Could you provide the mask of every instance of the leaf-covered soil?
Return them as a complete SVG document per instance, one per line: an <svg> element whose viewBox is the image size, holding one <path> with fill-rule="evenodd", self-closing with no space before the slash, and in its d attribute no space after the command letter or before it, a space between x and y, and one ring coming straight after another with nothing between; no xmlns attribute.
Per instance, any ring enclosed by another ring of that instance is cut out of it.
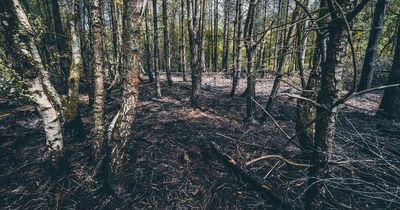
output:
<svg viewBox="0 0 400 210"><path fill-rule="evenodd" d="M0 209L208 209L276 209L268 196L249 184L240 176L225 166L209 148L209 144L212 140L248 171L250 175L263 179L294 209L301 208L304 191L307 185L306 168L292 165L276 158L267 159L245 167L245 163L263 155L279 155L293 162L307 164L300 156L300 150L288 142L287 138L270 118L265 124L254 124L248 125L243 122L245 110L245 98L238 96L245 90L245 81L241 80L236 96L229 98L230 80L217 76L206 76L203 81L202 109L191 109L190 104L190 83L175 77L174 87L168 87L163 83L163 98L155 99L153 84L142 84L140 91L141 101L138 108L132 137L127 149L129 155L124 180L126 184L123 190L113 194L103 186L103 180L98 177L92 178L93 167L90 157L90 131L83 140L66 133L65 146L70 172L63 177L50 177L43 161L46 150L44 134L40 119L31 105L4 97L0 100ZM354 98L341 107L337 124L334 163L332 167L332 175L326 182L328 186L327 208L338 209L386 209L400 208L400 196L399 125L376 115L382 92L375 92ZM284 132L290 136L294 136L296 101L284 94L299 94L295 87L286 84L295 84L290 77L284 79L289 82L284 84L271 114ZM106 104L106 123L109 123L121 102L119 91L115 90L108 94ZM264 106L272 84L272 78L264 78L257 81L257 101ZM81 95L81 114L84 127L88 130L91 125L91 108L88 104L88 95ZM257 114L261 116L262 112L259 108Z"/></svg>

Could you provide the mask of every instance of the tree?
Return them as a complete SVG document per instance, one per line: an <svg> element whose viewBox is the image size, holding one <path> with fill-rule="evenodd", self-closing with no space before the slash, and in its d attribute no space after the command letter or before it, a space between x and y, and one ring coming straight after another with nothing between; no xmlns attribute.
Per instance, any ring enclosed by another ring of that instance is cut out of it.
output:
<svg viewBox="0 0 400 210"><path fill-rule="evenodd" d="M382 109L382 113L391 119L400 120L400 87L396 86L398 87L393 87L385 89L383 97L379 108ZM396 47L391 70L389 75L387 84L390 85L396 84L400 84L400 28L400 22L398 22L397 37Z"/></svg>
<svg viewBox="0 0 400 210"><path fill-rule="evenodd" d="M68 60L68 56L67 52L68 44L65 38L65 32L63 28L62 20L60 12L60 8L58 0L50 0L51 5L52 17L54 29L55 34L54 34L58 51L58 55L59 65L63 73L66 74L68 66L67 67Z"/></svg>
<svg viewBox="0 0 400 210"><path fill-rule="evenodd" d="M153 64L155 76L156 98L161 98L162 96L161 91L160 78L159 74L160 68L159 48L158 43L158 30L157 11L157 0L152 0L153 14L153 33L154 31L153 40Z"/></svg>
<svg viewBox="0 0 400 210"><path fill-rule="evenodd" d="M230 94L231 98L235 94L237 85L238 85L241 63L241 56L240 52L241 44L241 36L242 28L241 30L242 16L242 8L243 0L237 0L236 2L235 23L233 37L233 60L233 65L234 65L232 73L232 88Z"/></svg>
<svg viewBox="0 0 400 210"><path fill-rule="evenodd" d="M307 101L301 99L297 101L296 124L296 131L298 138L303 154L306 158L310 155L313 147L314 141L315 123L313 123L315 119L316 110L314 105ZM319 90L320 86L321 72L321 65L324 63L326 55L326 35L325 37L326 30L322 30L317 33L315 43L315 50L313 54L312 60L312 66L305 86L302 92L301 97L307 98L313 100L317 100L317 94ZM319 28L327 28L327 18L324 18L328 12L326 6L327 8L326 0L321 0L319 8L320 8L318 16L320 20L318 23Z"/></svg>
<svg viewBox="0 0 400 210"><path fill-rule="evenodd" d="M148 14L148 5L146 5L145 12L145 52L146 56L145 60L146 64L146 70L148 74L150 84L154 82L154 79L151 67L152 67L151 63L151 57L152 57L150 49L150 41L149 28L148 21L149 23Z"/></svg>
<svg viewBox="0 0 400 210"><path fill-rule="evenodd" d="M93 42L92 46L93 56L93 64L92 66L94 74L94 93L93 116L94 126L92 131L93 135L94 155L96 160L100 160L102 157L102 152L104 136L104 100L105 96L104 89L104 83L105 73L103 67L103 49L102 28L100 0L91 0L90 8L92 25L92 36Z"/></svg>
<svg viewBox="0 0 400 210"><path fill-rule="evenodd" d="M342 85L343 62L346 39L349 35L348 32L350 31L349 24L355 17L366 5L367 1L362 1L350 11L346 13L343 8L350 6L350 0L341 1L335 4L333 0L327 0L331 20L328 24L328 39L326 59L322 66L321 77L321 87L318 94L317 102L321 105L316 108L316 120L313 150L310 163L311 165L308 172L309 176L309 187L305 194L306 204L305 209L324 209L323 202L326 196L327 189L323 180L329 177L329 162L332 158L335 126L337 111L337 103L341 97Z"/></svg>
<svg viewBox="0 0 400 210"><path fill-rule="evenodd" d="M202 52L203 48L201 40L202 40L202 22L201 20L203 0L187 0L188 25L189 37L190 50L191 72L192 84L191 103L192 107L199 108L200 106L201 83L202 67Z"/></svg>
<svg viewBox="0 0 400 210"><path fill-rule="evenodd" d="M375 61L376 53L378 47L382 29L384 23L386 8L388 1L386 0L379 0L376 2L373 19L370 32L367 48L365 54L360 81L358 87L359 90L364 90L370 88L371 86L373 74L373 65Z"/></svg>
<svg viewBox="0 0 400 210"><path fill-rule="evenodd" d="M135 118L135 113L138 102L139 90L139 76L140 70L139 49L139 45L141 6L141 0L124 0L123 15L123 54L124 64L122 88L122 95L123 102L120 109L113 119L109 129L109 136L111 148L111 171L114 176L118 176L122 173L125 157L125 146L127 145L131 132L131 128Z"/></svg>
<svg viewBox="0 0 400 210"><path fill-rule="evenodd" d="M64 154L64 143L62 133L62 129L59 116L61 115L53 105L54 102L48 94L49 91L48 86L53 84L49 83L44 86L44 68L42 60L33 38L33 30L29 20L19 0L5 0L0 6L2 22L6 28L5 32L4 43L8 59L12 69L21 74L19 75L26 87L27 94L34 104L42 120L46 136L46 144L48 147L48 158L53 170L65 170L63 163L65 163Z"/></svg>
<svg viewBox="0 0 400 210"><path fill-rule="evenodd" d="M226 73L227 71L228 73L228 66L229 44L228 39L230 30L229 29L229 22L230 6L230 2L229 0L224 2L224 17L223 36L223 50L221 64L222 62L222 71Z"/></svg>
<svg viewBox="0 0 400 210"><path fill-rule="evenodd" d="M213 15L214 20L213 29L214 29L213 36L213 47L212 64L212 70L210 71L217 72L218 60L218 0L214 0L214 17Z"/></svg>
<svg viewBox="0 0 400 210"><path fill-rule="evenodd" d="M255 9L257 2L250 2L249 8L244 27L244 42L246 50L246 54L247 62L246 64L247 68L247 95L246 102L247 100L246 111L246 121L250 122L254 120L255 110L255 105L254 101L255 97L255 82L254 67L257 43L254 40L253 31L254 25L254 21Z"/></svg>
<svg viewBox="0 0 400 210"><path fill-rule="evenodd" d="M163 22L163 27L164 47L164 59L166 71L167 78L168 84L170 86L174 85L171 77L171 62L170 47L168 29L168 24L167 5L167 0L162 0L162 4Z"/></svg>
<svg viewBox="0 0 400 210"><path fill-rule="evenodd" d="M109 3L110 7L111 25L112 34L113 54L113 67L111 72L111 76L113 80L108 89L109 90L111 90L115 85L119 84L121 79L120 77L122 65L121 52L121 40L120 23L119 25L120 19L119 10L119 6L117 2L113 0L110 0Z"/></svg>
<svg viewBox="0 0 400 210"><path fill-rule="evenodd" d="M79 112L79 92L80 72L83 67L82 60L81 45L79 37L80 29L80 23L79 2L76 0L72 0L71 4L72 12L69 22L70 23L71 51L71 62L69 70L67 88L68 86L68 95L67 93L68 100L65 104L66 106L65 116L66 122L75 122L80 121Z"/></svg>
<svg viewBox="0 0 400 210"><path fill-rule="evenodd" d="M181 0L181 7L180 26L180 43L179 47L180 55L180 70L182 73L182 75L183 81L187 81L186 74L186 54L185 45L184 26L184 0Z"/></svg>

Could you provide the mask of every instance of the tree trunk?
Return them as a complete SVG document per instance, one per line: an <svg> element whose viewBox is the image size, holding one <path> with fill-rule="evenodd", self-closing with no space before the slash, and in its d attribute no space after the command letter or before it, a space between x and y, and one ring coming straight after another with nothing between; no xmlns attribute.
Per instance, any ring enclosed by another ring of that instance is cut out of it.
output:
<svg viewBox="0 0 400 210"><path fill-rule="evenodd" d="M298 49L296 52L296 63L300 76L302 88L304 89L307 85L305 77L305 59L307 47L308 40L310 33L308 28L309 26L309 22L310 21L305 18L309 18L305 14L302 16L306 19L302 24L297 27L297 45ZM306 0L307 8L310 9L314 1L312 0Z"/></svg>
<svg viewBox="0 0 400 210"><path fill-rule="evenodd" d="M123 170L123 167L125 159L125 148L130 137L132 124L134 123L136 109L138 102L140 65L139 64L139 36L141 10L141 0L124 0L123 19L123 44L124 74L124 79L122 83L123 101L120 109L112 121L109 130L109 137L112 150L111 151L111 172L116 177L120 175Z"/></svg>
<svg viewBox="0 0 400 210"><path fill-rule="evenodd" d="M378 0L375 6L374 14L370 32L369 39L367 47L365 54L360 81L358 87L359 90L364 90L370 88L371 86L373 75L373 65L375 61L376 54L377 48L378 50L379 41L384 22L386 7L388 3L388 0Z"/></svg>
<svg viewBox="0 0 400 210"><path fill-rule="evenodd" d="M202 52L201 33L202 23L201 19L202 5L202 0L187 0L188 25L189 36L190 52L191 69L192 73L191 75L192 79L192 84L191 103L192 107L199 108L200 106L201 84L202 64L201 60Z"/></svg>
<svg viewBox="0 0 400 210"><path fill-rule="evenodd" d="M212 61L213 67L211 71L213 72L217 72L218 60L218 0L214 0L214 22L213 27L214 25L213 40L213 52Z"/></svg>
<svg viewBox="0 0 400 210"><path fill-rule="evenodd" d="M280 57L281 45L282 39L282 32L279 26L282 24L282 16L284 16L282 11L283 6L282 1L284 0L278 0L278 4L277 19L278 17L277 24L278 26L276 30L275 37L274 56L274 61L273 70L274 72L277 71ZM274 4L276 3L275 1ZM286 24L285 25L286 27Z"/></svg>
<svg viewBox="0 0 400 210"><path fill-rule="evenodd" d="M202 6L201 5L200 23L200 37L201 49L200 47L201 55L201 72L207 72L207 67L205 57L206 59L205 52L204 48L205 50L204 33L205 23L204 18L206 14L206 1L203 0L201 4ZM200 80L200 84L201 86L201 82Z"/></svg>
<svg viewBox="0 0 400 210"><path fill-rule="evenodd" d="M168 24L167 5L167 0L162 0L163 26L164 49L164 59L166 71L167 81L169 86L172 86L173 84L172 78L171 75L171 62L170 47L168 29Z"/></svg>
<svg viewBox="0 0 400 210"><path fill-rule="evenodd" d="M242 16L242 10L243 0L236 0L236 4L235 25L236 33L233 34L234 47L233 52L233 56L234 60L233 65L234 65L232 73L232 88L230 94L231 97L233 97L236 91L236 88L238 84L239 79L239 75L241 71L241 56L240 52L241 44L241 36L242 28L241 30Z"/></svg>
<svg viewBox="0 0 400 210"><path fill-rule="evenodd" d="M119 25L119 21L118 6L115 0L110 0L109 3L110 4L111 22L113 50L113 69L112 67L113 76L112 74L113 79L112 84L111 82L109 90L110 89L116 84L120 84L121 68L122 68L121 55L120 48L121 38Z"/></svg>
<svg viewBox="0 0 400 210"><path fill-rule="evenodd" d="M104 83L105 73L103 67L103 56L102 47L103 43L102 34L101 23L102 25L101 16L101 11L100 0L91 0L91 7L92 35L93 42L92 46L93 56L93 62L92 66L94 75L94 93L93 116L94 126L92 131L93 135L94 156L97 161L103 156L102 150L104 137L104 98L105 100Z"/></svg>
<svg viewBox="0 0 400 210"><path fill-rule="evenodd" d="M150 39L148 21L149 23L148 14L148 7L146 4L145 19L145 41L146 39L145 48L145 52L146 56L145 60L146 64L146 70L148 74L150 84L154 82L154 78L151 67L152 67L151 62L152 54L151 56L150 45Z"/></svg>
<svg viewBox="0 0 400 210"><path fill-rule="evenodd" d="M296 132L304 157L308 158L311 152L313 145L315 123L311 123L315 120L315 106L311 103L304 100L297 100L296 125ZM326 31L324 30L317 34L315 45L315 49L312 60L313 58L312 68L309 75L307 82L302 92L301 96L313 100L317 100L317 94L319 90L321 73L321 64L325 62L326 46L326 38L324 34ZM318 28L327 28L326 22L327 22L326 18L322 19L328 12L326 8L326 0L320 1L320 6L319 19L321 19L318 23Z"/></svg>
<svg viewBox="0 0 400 210"><path fill-rule="evenodd" d="M322 203L326 196L325 194L327 190L325 183L321 181L317 182L317 179L324 179L328 177L329 173L328 163L331 159L333 154L333 145L336 119L337 109L327 110L326 109L317 107L316 122L316 127L314 141L313 153L311 157L311 166L309 170L309 184L310 188L306 191L306 209L319 209L323 208ZM321 84L321 88L318 94L318 101L321 105L330 109L339 98L342 89L341 78L343 70L343 62L345 42L344 23L337 20L335 22L331 22L329 29L329 41L327 51L327 58L322 70Z"/></svg>
<svg viewBox="0 0 400 210"><path fill-rule="evenodd" d="M246 110L246 121L251 123L254 119L255 111L255 104L253 100L255 99L255 82L254 67L256 48L256 43L254 42L253 31L254 25L255 3L250 3L249 8L245 23L244 30L244 41L246 50L247 66L247 90L246 99L247 103Z"/></svg>
<svg viewBox="0 0 400 210"><path fill-rule="evenodd" d="M394 88L389 88L385 89L383 97L379 108L383 110L383 114L392 119L399 120L400 120L400 87L392 87ZM392 67L387 84L389 85L394 84L399 84L400 82L400 26L400 22L398 22L397 37L397 42Z"/></svg>
<svg viewBox="0 0 400 210"><path fill-rule="evenodd" d="M0 14L7 14L1 16L1 21L6 29L5 32L5 51L10 58L11 61L16 63L11 63L11 67L21 74L20 77L23 78L23 81L27 90L27 94L34 103L43 123L46 136L46 144L48 147L48 156L52 169L51 173L57 172L56 170L62 170L66 167L60 165L61 161L64 162L64 145L60 120L58 111L54 108L53 104L43 83L43 77L42 73L44 68L39 52L32 36L32 28L29 22L29 20L19 0L5 0L0 6Z"/></svg>
<svg viewBox="0 0 400 210"><path fill-rule="evenodd" d="M154 52L153 55L153 64L155 76L156 98L160 98L162 97L161 91L160 78L159 72L160 70L159 55L158 36L158 30L157 11L157 0L152 0L153 10L153 33L154 31L153 40L154 38L153 42L154 46L153 47Z"/></svg>
<svg viewBox="0 0 400 210"><path fill-rule="evenodd" d="M67 51L68 45L64 31L61 17L60 13L60 9L59 5L58 0L51 0L51 4L53 20L54 30L55 34L56 44L58 51L58 55L59 65L62 72L66 75L68 70L68 56Z"/></svg>
<svg viewBox="0 0 400 210"><path fill-rule="evenodd" d="M223 36L223 50L221 64L222 62L222 71L225 73L229 72L228 71L228 66L229 44L228 39L230 30L229 29L229 25L230 1L228 0L224 2L224 17Z"/></svg>
<svg viewBox="0 0 400 210"><path fill-rule="evenodd" d="M70 22L71 52L71 63L68 76L68 81L67 85L68 89L68 95L67 93L68 100L66 104L65 111L65 118L66 122L76 122L81 119L79 119L79 92L80 72L83 67L82 60L81 45L79 37L80 31L80 21L79 2L73 0L71 4L72 8L72 13L69 22Z"/></svg>
<svg viewBox="0 0 400 210"><path fill-rule="evenodd" d="M331 20L328 26L329 38L325 63L322 65L321 78L321 88L318 94L318 102L322 107L317 107L313 151L310 161L311 166L308 170L309 179L308 182L308 189L305 194L305 209L315 210L320 209L325 209L323 204L328 190L324 180L329 178L330 172L329 163L333 155L333 147L337 109L336 103L340 98L342 87L343 59L345 50L345 43L347 39L347 23L352 22L354 18L365 6L365 0L356 6L357 9L343 15L347 22L343 19L342 10L336 7L344 8L349 5L349 0L340 1L337 7L332 0L327 1L329 7Z"/></svg>
<svg viewBox="0 0 400 210"><path fill-rule="evenodd" d="M179 44L180 50L180 69L182 73L182 75L183 81L187 81L186 74L186 56L184 32L184 0L181 0L181 7L180 26L180 30L181 28L180 37L180 46Z"/></svg>

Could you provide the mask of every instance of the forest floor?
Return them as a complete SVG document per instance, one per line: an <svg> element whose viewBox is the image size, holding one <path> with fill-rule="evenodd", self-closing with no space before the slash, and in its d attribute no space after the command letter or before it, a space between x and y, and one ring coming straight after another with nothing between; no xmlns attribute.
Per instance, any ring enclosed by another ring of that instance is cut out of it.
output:
<svg viewBox="0 0 400 210"><path fill-rule="evenodd" d="M125 175L127 186L118 196L104 191L100 183L92 179L88 149L91 140L79 140L66 137L65 141L66 153L70 167L70 173L65 177L54 180L48 176L42 160L46 150L44 133L38 116L31 105L24 103L12 103L6 98L0 99L0 209L162 209L275 209L268 197L249 184L244 179L222 163L209 149L209 143L213 141L254 176L264 179L293 208L301 208L303 195L307 185L305 168L291 165L279 159L268 159L245 167L245 163L263 155L280 155L295 162L302 162L299 149L291 145L287 146L288 139L270 119L263 125L259 124L247 125L243 122L246 102L244 98L239 96L229 97L230 81L219 76L206 76L203 81L202 109L194 109L190 108L190 82L181 82L181 78L174 77L175 83L173 87L167 87L167 83L162 83L163 98L159 99L154 98L153 84L142 84L140 88L140 102L137 112L132 139L128 147L129 158ZM337 166L332 171L332 178L328 181L330 190L327 205L333 209L342 208L400 208L399 187L400 150L399 133L395 128L400 126L375 114L383 92L375 92L354 98L341 107L338 119L335 146L335 159ZM296 101L283 95L300 93L295 88L284 83L280 91L281 95L276 102L271 114L283 130L290 136L294 135ZM107 96L106 107L106 123L110 122L120 103L118 91L113 91ZM264 106L272 84L272 78L257 80L257 101ZM91 126L91 108L88 104L87 96L81 96L82 121L87 129ZM236 94L241 94L246 87L243 78ZM289 84L294 82L289 78L284 78ZM259 108L258 115L263 114Z"/></svg>

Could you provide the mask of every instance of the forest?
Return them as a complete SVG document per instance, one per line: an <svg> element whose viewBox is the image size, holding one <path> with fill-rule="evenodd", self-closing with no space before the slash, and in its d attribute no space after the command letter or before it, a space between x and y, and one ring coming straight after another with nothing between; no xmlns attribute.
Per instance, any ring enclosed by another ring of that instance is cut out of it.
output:
<svg viewBox="0 0 400 210"><path fill-rule="evenodd" d="M326 209L400 209L400 0L78 0L0 0L0 209L283 209L321 210Z"/></svg>

